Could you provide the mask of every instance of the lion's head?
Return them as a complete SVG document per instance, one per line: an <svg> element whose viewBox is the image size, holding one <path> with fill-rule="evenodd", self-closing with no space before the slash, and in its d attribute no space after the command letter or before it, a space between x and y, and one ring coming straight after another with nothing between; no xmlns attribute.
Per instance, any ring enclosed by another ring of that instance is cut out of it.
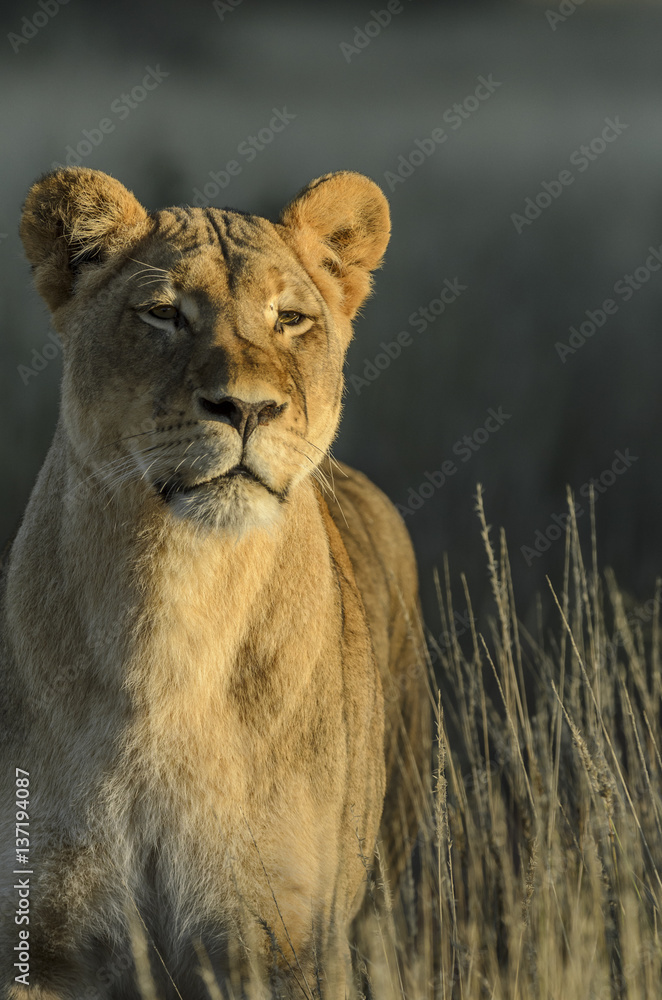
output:
<svg viewBox="0 0 662 1000"><path fill-rule="evenodd" d="M149 214L118 181L98 171L73 167L44 176L28 193L20 233L40 292L46 301L63 344L64 368L61 416L78 482L94 483L101 494L128 491L202 525L237 530L274 521L295 485L316 469L336 434L341 405L343 360L351 335L351 320L370 289L370 272L379 264L389 237L389 210L381 190L369 179L351 172L332 173L311 183L284 209L277 223L229 209L171 208Z"/></svg>

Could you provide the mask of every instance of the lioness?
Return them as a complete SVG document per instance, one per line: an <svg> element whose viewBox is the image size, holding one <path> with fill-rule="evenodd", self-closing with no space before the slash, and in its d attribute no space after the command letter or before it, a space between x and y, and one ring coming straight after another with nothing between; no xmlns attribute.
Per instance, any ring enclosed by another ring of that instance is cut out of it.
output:
<svg viewBox="0 0 662 1000"><path fill-rule="evenodd" d="M226 209L170 208L150 215L118 181L98 171L73 167L47 174L29 190L20 227L24 247L64 348L60 420L4 571L2 661L3 894L2 979L5 997L138 998L150 973L161 996L207 997L201 967L238 996L249 979L284 996L346 996L347 926L361 904L386 798L385 855L396 865L417 790L425 726L415 564L408 535L392 504L363 475L343 466L334 474L328 455L338 424L352 318L365 298L389 238L387 201L372 180L345 171L316 179L284 209L278 222Z"/></svg>

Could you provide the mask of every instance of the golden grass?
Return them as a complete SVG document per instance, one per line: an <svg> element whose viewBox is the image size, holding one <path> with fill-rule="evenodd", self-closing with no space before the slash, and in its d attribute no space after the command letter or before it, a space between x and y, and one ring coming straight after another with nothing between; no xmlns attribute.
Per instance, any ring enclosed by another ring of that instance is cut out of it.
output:
<svg viewBox="0 0 662 1000"><path fill-rule="evenodd" d="M598 574L594 525L592 521L590 566L585 564L575 519L569 520L564 577L558 592L550 589L555 627L533 638L517 618L504 536L495 552L478 490L477 506L497 616L479 632L473 625L467 649L455 638L447 649L435 649L440 666L429 687L436 721L436 742L430 753L429 799L421 804L420 828L411 862L398 893L371 877L365 910L354 930L355 1000L634 1000L662 996L662 946L659 930L662 895L662 681L659 626L660 580L654 598L632 614L611 573ZM453 598L446 566L443 585L436 579L443 628L452 634ZM201 959L201 972L213 1000L224 996ZM463 602L472 611L466 583L462 578Z"/></svg>
<svg viewBox="0 0 662 1000"><path fill-rule="evenodd" d="M449 650L436 649L442 667L433 690L438 725L433 800L419 840L418 882L395 918L375 917L386 943L375 946L367 963L375 1000L584 1000L629 1000L662 996L662 946L659 929L662 894L662 738L659 616L660 581L654 598L630 615L612 574L598 575L593 522L590 567L585 566L575 520L568 525L564 578L559 593L551 591L557 626L547 638L530 636L517 619L504 536L496 553L491 542L479 488L477 505L497 614L486 635L473 631L469 652L455 640ZM443 589L437 584L445 630L453 620L453 600L447 571ZM464 581L464 600L472 608Z"/></svg>

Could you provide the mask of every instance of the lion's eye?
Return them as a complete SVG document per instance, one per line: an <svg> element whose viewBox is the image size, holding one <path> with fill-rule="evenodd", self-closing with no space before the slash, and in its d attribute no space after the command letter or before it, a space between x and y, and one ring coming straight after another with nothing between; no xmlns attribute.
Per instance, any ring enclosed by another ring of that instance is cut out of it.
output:
<svg viewBox="0 0 662 1000"><path fill-rule="evenodd" d="M278 314L278 324L282 326L296 326L303 322L306 317L302 314L295 311L283 311Z"/></svg>
<svg viewBox="0 0 662 1000"><path fill-rule="evenodd" d="M177 308L171 305L158 305L148 310L150 314L157 318L164 320L176 320L179 315Z"/></svg>

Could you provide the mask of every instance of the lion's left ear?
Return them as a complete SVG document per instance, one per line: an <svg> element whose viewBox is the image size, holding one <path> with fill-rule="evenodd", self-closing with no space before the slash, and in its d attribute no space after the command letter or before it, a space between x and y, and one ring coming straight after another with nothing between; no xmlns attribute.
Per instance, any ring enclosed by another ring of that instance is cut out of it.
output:
<svg viewBox="0 0 662 1000"><path fill-rule="evenodd" d="M136 242L147 229L147 212L120 182L101 171L75 167L62 168L44 176L32 186L25 201L20 228L20 234L26 254L33 268L36 287L52 311L71 297L75 277L81 266L92 261L101 261Z"/></svg>
<svg viewBox="0 0 662 1000"><path fill-rule="evenodd" d="M351 320L371 289L371 271L379 266L389 240L390 218L387 200L379 187L367 177L357 173L345 171L328 174L313 181L282 211L279 222L285 229L285 237L294 247L314 278L318 269L333 277L342 294L339 305Z"/></svg>

